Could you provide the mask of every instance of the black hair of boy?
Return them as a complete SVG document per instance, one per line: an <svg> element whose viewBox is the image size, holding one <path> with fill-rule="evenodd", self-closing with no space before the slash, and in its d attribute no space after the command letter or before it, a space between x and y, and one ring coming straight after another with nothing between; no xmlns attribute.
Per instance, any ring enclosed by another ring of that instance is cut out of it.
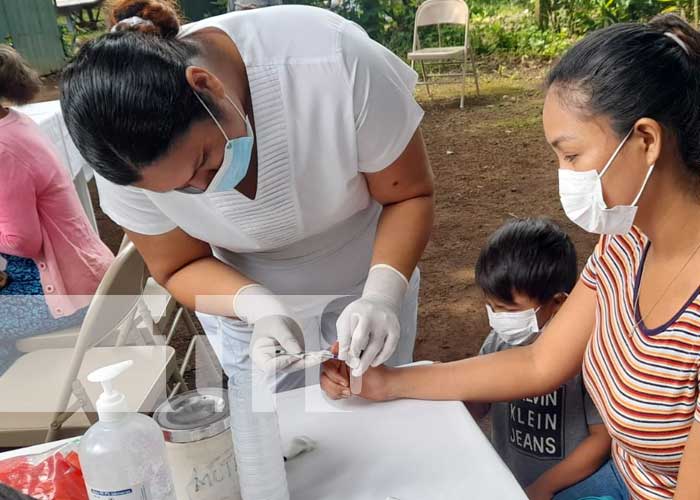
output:
<svg viewBox="0 0 700 500"><path fill-rule="evenodd" d="M560 292L570 293L577 280L577 259L575 247L568 235L557 225L550 220L542 218L513 219L499 228L490 238L480 254L475 267L476 282L486 295L510 305L514 303L513 292L517 292L544 304Z"/></svg>

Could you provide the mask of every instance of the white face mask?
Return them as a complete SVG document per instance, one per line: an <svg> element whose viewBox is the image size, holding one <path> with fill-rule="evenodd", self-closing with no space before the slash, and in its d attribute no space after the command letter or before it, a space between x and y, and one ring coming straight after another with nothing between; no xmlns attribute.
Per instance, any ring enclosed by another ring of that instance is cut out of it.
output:
<svg viewBox="0 0 700 500"><path fill-rule="evenodd" d="M540 308L514 312L496 312L487 303L486 308L490 326L507 344L515 346L525 344L540 332L536 314Z"/></svg>
<svg viewBox="0 0 700 500"><path fill-rule="evenodd" d="M609 208L605 204L601 180L618 155L624 145L631 135L632 129L619 145L599 175L596 170L580 171L565 169L559 169L559 190L562 207L570 220L588 232L592 233L613 235L618 234L625 234L631 230L637 211L637 204L643 192L654 169L654 165L650 166L641 188L631 205L621 205Z"/></svg>

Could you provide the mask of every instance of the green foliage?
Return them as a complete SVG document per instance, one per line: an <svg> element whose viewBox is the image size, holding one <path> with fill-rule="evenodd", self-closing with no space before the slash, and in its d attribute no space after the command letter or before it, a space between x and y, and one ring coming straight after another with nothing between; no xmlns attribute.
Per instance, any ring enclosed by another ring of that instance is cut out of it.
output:
<svg viewBox="0 0 700 500"><path fill-rule="evenodd" d="M527 9L520 9L514 12L504 10L494 13L488 10L480 12L475 9L472 22L472 33L471 40L473 48L480 54L503 53L551 58L559 54L571 45L575 38L565 28L541 30L538 26L531 11Z"/></svg>
<svg viewBox="0 0 700 500"><path fill-rule="evenodd" d="M341 15L361 25L372 38L386 46L397 54L404 55L409 51L412 45L415 13L421 0L347 0L335 10ZM302 0L300 1L285 1L285 3L303 4L327 7L329 3L327 0Z"/></svg>
<svg viewBox="0 0 700 500"><path fill-rule="evenodd" d="M467 0L472 11L471 44L479 54L504 53L519 56L530 56L550 58L558 55L587 32L619 22L644 21L660 13L675 11L697 22L699 0ZM346 0L337 12L364 27L372 37L403 57L411 49L415 11L422 0ZM442 37L443 44L462 44L464 31L443 26ZM439 39L435 28L422 29L420 34L424 46L436 44ZM291 0L287 3L304 3L327 7L327 0ZM540 18L535 17L538 4L541 10Z"/></svg>
<svg viewBox="0 0 700 500"><path fill-rule="evenodd" d="M565 31L539 30L532 14L531 6L532 0L473 0L469 2L472 12L471 35L471 44L478 53L512 53L518 55L530 55L546 57L553 57L569 46L573 38ZM336 11L340 14L364 27L370 36L403 57L411 50L413 39L413 28L416 11L422 0L347 0ZM462 45L464 38L464 28L442 26L439 35L437 28L422 28L419 33L422 46L436 46L441 39L443 45ZM291 0L284 3L300 3L325 7L329 4L326 0Z"/></svg>
<svg viewBox="0 0 700 500"><path fill-rule="evenodd" d="M573 33L581 35L591 30L610 25L615 23L645 19L650 17L660 12L660 0L541 0L544 5L545 13L543 27L549 27L553 29L566 29Z"/></svg>
<svg viewBox="0 0 700 500"><path fill-rule="evenodd" d="M667 12L677 12L697 22L699 0L467 0L471 10L470 42L475 51L480 55L496 54L548 58L556 57L587 32L618 22L647 20L657 14ZM370 36L400 56L405 57L412 47L415 13L422 0L345 0L335 11L362 26ZM439 33L434 27L420 29L420 40L423 47L436 46L440 40L443 45L459 45L463 44L464 30L458 27L442 26ZM226 11L227 0L199 0L210 4L207 15L215 15ZM331 0L284 0L290 4L304 4L328 8ZM79 42L91 34L80 33ZM64 29L64 39L69 38Z"/></svg>
<svg viewBox="0 0 700 500"><path fill-rule="evenodd" d="M700 6L698 4L698 0L658 0L664 6L663 13L670 12L680 13L681 15L692 14L697 24Z"/></svg>
<svg viewBox="0 0 700 500"><path fill-rule="evenodd" d="M225 13L227 10L228 4L228 0L210 0L211 10L208 14L207 18L208 17Z"/></svg>

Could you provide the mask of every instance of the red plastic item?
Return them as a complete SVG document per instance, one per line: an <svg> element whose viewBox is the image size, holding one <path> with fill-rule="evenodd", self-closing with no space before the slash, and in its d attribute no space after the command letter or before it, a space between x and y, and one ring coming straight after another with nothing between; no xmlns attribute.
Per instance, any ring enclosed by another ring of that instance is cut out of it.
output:
<svg viewBox="0 0 700 500"><path fill-rule="evenodd" d="M88 500L88 496L85 486L78 456L75 450L78 442L72 442L41 454L12 458L0 462L0 482L20 492L40 500Z"/></svg>

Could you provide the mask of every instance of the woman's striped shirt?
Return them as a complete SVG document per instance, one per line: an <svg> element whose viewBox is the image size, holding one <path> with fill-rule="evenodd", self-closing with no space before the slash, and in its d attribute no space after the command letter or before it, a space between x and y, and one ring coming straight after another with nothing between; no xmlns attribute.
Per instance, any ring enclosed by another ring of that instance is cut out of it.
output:
<svg viewBox="0 0 700 500"><path fill-rule="evenodd" d="M633 499L672 499L680 463L691 426L695 420L700 421L700 408L698 404L698 375L700 356L700 287L675 316L659 328L646 329L635 304L649 241L638 229L634 229L624 236L602 236L582 275L583 282L597 293L596 327L587 347L583 368L586 386L612 437L612 455L630 490Z"/></svg>

